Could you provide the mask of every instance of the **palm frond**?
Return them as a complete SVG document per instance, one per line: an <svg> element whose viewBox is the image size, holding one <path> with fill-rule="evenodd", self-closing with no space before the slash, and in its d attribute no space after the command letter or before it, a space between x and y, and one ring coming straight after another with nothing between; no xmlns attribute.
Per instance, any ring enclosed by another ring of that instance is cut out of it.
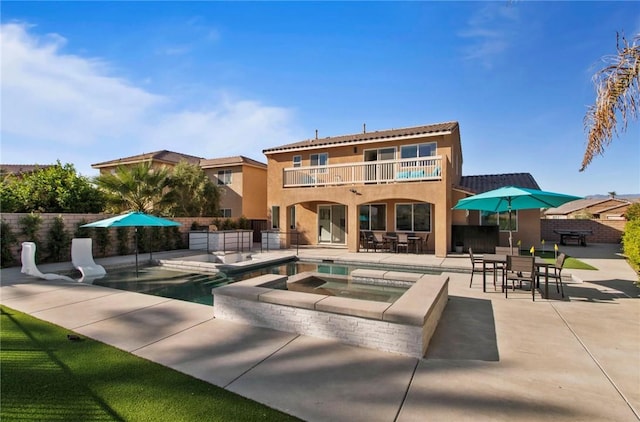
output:
<svg viewBox="0 0 640 422"><path fill-rule="evenodd" d="M640 34L637 34L630 45L624 36L618 38L616 55L604 58L604 62L609 64L594 75L593 80L597 94L595 103L589 107L584 119L584 126L587 133L587 145L580 171L584 170L591 162L595 155L602 155L606 146L610 144L614 135L626 131L628 120L638 120L640 101ZM623 122L618 124L618 115Z"/></svg>

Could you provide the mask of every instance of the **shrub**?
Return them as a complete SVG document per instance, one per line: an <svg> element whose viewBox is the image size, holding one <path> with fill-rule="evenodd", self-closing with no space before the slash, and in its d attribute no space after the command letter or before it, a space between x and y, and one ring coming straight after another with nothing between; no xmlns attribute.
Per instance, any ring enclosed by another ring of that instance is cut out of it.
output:
<svg viewBox="0 0 640 422"><path fill-rule="evenodd" d="M40 215L35 213L31 213L23 216L19 219L19 223L21 227L21 233L25 239L25 241L31 241L37 244L38 242L38 238L37 234L42 223L42 219Z"/></svg>
<svg viewBox="0 0 640 422"><path fill-rule="evenodd" d="M634 203L628 207L626 213L625 211L625 216L628 221L639 220L640 220L640 202L635 202L637 203Z"/></svg>
<svg viewBox="0 0 640 422"><path fill-rule="evenodd" d="M631 266L637 271L640 270L640 219L634 219L626 223L625 230L623 236L623 241L624 253L627 257Z"/></svg>
<svg viewBox="0 0 640 422"><path fill-rule="evenodd" d="M18 241L17 237L11 228L9 224L4 221L1 221L0 226L0 266L3 268L10 266L15 262L15 259L12 252L12 247L16 245Z"/></svg>
<svg viewBox="0 0 640 422"><path fill-rule="evenodd" d="M64 221L61 214L54 219L51 227L48 232L46 247L48 254L48 261L59 262L67 259L69 254L70 236L68 232L65 228Z"/></svg>
<svg viewBox="0 0 640 422"><path fill-rule="evenodd" d="M92 237L93 229L89 227L80 227L83 225L88 223L86 220L82 219L76 225L76 229L74 233L74 238L90 238Z"/></svg>
<svg viewBox="0 0 640 422"><path fill-rule="evenodd" d="M95 231L96 235L96 242L98 251L102 257L106 255L110 241L110 234L109 229L102 228Z"/></svg>
<svg viewBox="0 0 640 422"><path fill-rule="evenodd" d="M120 255L125 255L129 254L130 250L129 243L129 227L119 227L116 229L117 241L117 253Z"/></svg>

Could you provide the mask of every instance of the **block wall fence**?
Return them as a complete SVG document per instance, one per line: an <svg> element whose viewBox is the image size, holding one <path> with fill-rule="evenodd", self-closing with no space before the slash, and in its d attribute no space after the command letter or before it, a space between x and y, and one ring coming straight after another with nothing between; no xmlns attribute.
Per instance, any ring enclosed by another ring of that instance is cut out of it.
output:
<svg viewBox="0 0 640 422"><path fill-rule="evenodd" d="M556 230L590 230L594 234L586 236L586 243L619 243L623 235L626 221L620 220L573 219L541 219L541 238L548 242L553 242L558 243L561 237L553 231Z"/></svg>
<svg viewBox="0 0 640 422"><path fill-rule="evenodd" d="M42 220L37 236L40 242L38 248L42 247L46 241L48 233L52 226L54 221L58 216L62 216L66 230L72 238L79 222L84 221L88 223L112 217L115 215L109 214L80 214L40 213ZM22 217L29 214L19 213L2 213L0 216L1 220L8 224L18 239L18 244L12 248L13 256L19 263L21 247L21 243L33 239L27 239L21 234L22 228L19 221ZM182 236L183 243L187 248L188 244L188 234L194 221L199 226L209 226L216 217L177 217L170 219L182 224L178 228ZM110 239L109 246L104 256L110 256L117 255L117 235L116 228L108 229L94 229L94 239L93 252L96 257L102 256L99 252L96 244L95 235L95 230L108 230ZM130 241L129 248L133 252L133 227L130 230Z"/></svg>

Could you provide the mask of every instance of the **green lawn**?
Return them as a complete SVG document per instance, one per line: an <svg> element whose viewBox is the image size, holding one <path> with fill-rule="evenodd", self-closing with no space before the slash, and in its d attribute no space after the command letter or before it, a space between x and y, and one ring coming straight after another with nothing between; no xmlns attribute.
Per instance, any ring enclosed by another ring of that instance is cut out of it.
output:
<svg viewBox="0 0 640 422"><path fill-rule="evenodd" d="M596 270L598 269L577 259L570 256L566 258L563 269L577 269L592 270ZM543 257L546 261L551 262L555 262L555 253L552 251L546 251L544 252L536 250L534 255ZM521 255L529 255L529 251L521 251Z"/></svg>
<svg viewBox="0 0 640 422"><path fill-rule="evenodd" d="M43 421L57 420L74 421L283 421L298 419L248 399L176 371L90 339L71 341L66 338L70 331L0 305L1 317L0 324L0 421L22 420Z"/></svg>

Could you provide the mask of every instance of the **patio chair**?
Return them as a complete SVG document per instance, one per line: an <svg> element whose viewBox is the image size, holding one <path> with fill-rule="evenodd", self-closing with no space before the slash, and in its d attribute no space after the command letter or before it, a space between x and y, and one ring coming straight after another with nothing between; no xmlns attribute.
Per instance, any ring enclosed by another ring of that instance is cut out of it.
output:
<svg viewBox="0 0 640 422"><path fill-rule="evenodd" d="M561 274L566 258L566 254L561 252L556 259L554 265L549 267L551 271L547 274L545 272L539 271L536 274L539 283L540 277L546 275L550 278L555 279L557 292L560 293L563 298L565 297L562 283Z"/></svg>
<svg viewBox="0 0 640 422"><path fill-rule="evenodd" d="M532 256L523 256L507 255L507 264L506 271L503 278L503 289L505 293L505 298L508 297L508 282L511 281L514 292L515 290L515 283L517 280L520 284L521 289L522 287L522 282L525 281L530 283L532 298L535 302L536 275L535 266L535 258Z"/></svg>
<svg viewBox="0 0 640 422"><path fill-rule="evenodd" d="M496 246L495 248L495 252L496 254L505 255L513 255L517 256L521 254L518 247L517 246L512 249L511 247L504 247Z"/></svg>
<svg viewBox="0 0 640 422"><path fill-rule="evenodd" d="M49 273L43 274L38 268L35 261L36 245L34 242L22 242L21 260L22 264L21 273L47 280L57 280L57 279L69 281L76 281L69 277L53 273Z"/></svg>
<svg viewBox="0 0 640 422"><path fill-rule="evenodd" d="M408 235L405 233L398 233L397 236L396 244L395 248L397 253L399 252L401 248L405 250L408 254L409 250L409 246Z"/></svg>
<svg viewBox="0 0 640 422"><path fill-rule="evenodd" d="M374 249L376 252L379 246L380 250L389 249L389 243L380 233L372 232L372 242Z"/></svg>
<svg viewBox="0 0 640 422"><path fill-rule="evenodd" d="M373 233L370 231L365 230L361 230L360 233L360 244L361 248L366 250L367 252L372 248L373 248L375 252L375 248L373 240Z"/></svg>
<svg viewBox="0 0 640 422"><path fill-rule="evenodd" d="M74 238L72 241L71 253L73 266L81 272L83 277L82 279L103 277L106 273L104 267L95 263L92 254L92 238Z"/></svg>
<svg viewBox="0 0 640 422"><path fill-rule="evenodd" d="M472 265L472 269L469 287L472 288L473 277L475 273L483 274L484 269L483 268L483 257L478 255L474 255L472 248L469 248L469 255ZM487 267L486 270L487 273L493 273L498 270L504 271L504 269L501 265L495 268L491 267ZM494 290L496 289L495 276L494 278Z"/></svg>

